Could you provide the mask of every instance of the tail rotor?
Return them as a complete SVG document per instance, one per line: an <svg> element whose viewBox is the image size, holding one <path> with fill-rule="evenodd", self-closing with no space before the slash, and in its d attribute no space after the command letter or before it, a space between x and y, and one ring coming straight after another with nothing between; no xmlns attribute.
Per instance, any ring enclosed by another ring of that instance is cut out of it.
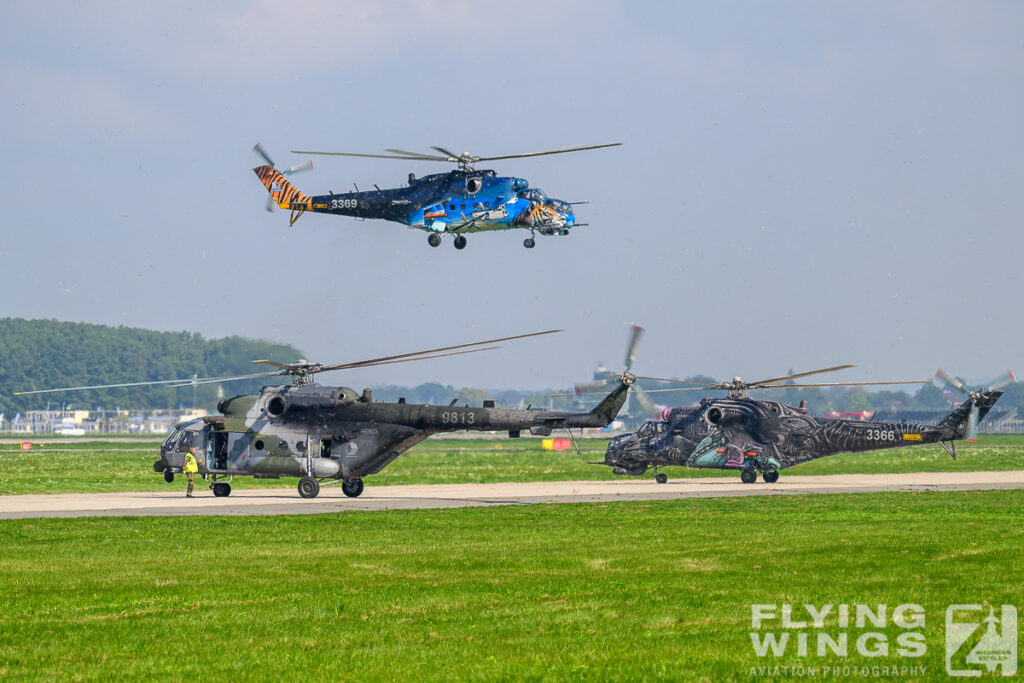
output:
<svg viewBox="0 0 1024 683"><path fill-rule="evenodd" d="M992 392L998 391L1017 380L1011 371L1007 371L1006 375L999 378L984 389L978 390L971 390L961 381L941 368L936 373L935 378L965 394L970 405L970 409L967 417L965 441L973 443L977 441L977 428L980 413L979 402L984 396Z"/></svg>
<svg viewBox="0 0 1024 683"><path fill-rule="evenodd" d="M608 373L607 378L574 385L574 390L577 397L605 389L617 384L616 378L628 375L635 360L637 348L645 330L636 324L631 324L624 364L624 370L622 374Z"/></svg>
<svg viewBox="0 0 1024 683"><path fill-rule="evenodd" d="M311 160L304 163L293 166L287 169L277 169L275 163L260 143L256 143L252 150L265 161L267 165L276 170L283 175L287 176L296 173L313 169L313 161ZM272 213L276 208L276 204L273 197L268 197L265 210Z"/></svg>

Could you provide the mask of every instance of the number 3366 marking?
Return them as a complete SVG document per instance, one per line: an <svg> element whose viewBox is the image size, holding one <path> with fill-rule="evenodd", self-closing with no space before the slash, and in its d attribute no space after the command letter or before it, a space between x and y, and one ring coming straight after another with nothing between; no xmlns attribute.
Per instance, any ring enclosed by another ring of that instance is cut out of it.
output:
<svg viewBox="0 0 1024 683"><path fill-rule="evenodd" d="M869 430L865 432L865 438L870 441L895 441L896 439L895 432L883 430Z"/></svg>

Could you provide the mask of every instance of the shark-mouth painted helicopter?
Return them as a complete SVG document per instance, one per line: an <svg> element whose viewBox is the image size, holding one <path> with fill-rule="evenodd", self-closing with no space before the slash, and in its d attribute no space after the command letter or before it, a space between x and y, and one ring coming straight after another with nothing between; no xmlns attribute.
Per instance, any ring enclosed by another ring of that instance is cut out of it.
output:
<svg viewBox="0 0 1024 683"><path fill-rule="evenodd" d="M517 228L529 230L531 235L522 242L526 248L534 248L536 235L568 235L572 228L583 224L577 223L573 208L574 203L548 197L542 190L530 187L527 179L499 176L494 170L475 170L476 162L531 157L605 148L623 144L617 143L578 146L531 153L486 157L452 153L443 147L433 147L440 155L388 149L389 154L368 154L337 152L297 151L292 153L453 163L458 167L448 173L432 174L418 178L410 172L407 187L306 196L285 179L285 175L312 168L312 161L280 171L260 144L253 148L267 163L253 169L269 192L268 211L275 205L291 212L290 224L294 224L305 211L391 221L428 232L428 243L433 247L440 246L443 235L453 235L455 248L462 250L467 244L466 234Z"/></svg>
<svg viewBox="0 0 1024 683"><path fill-rule="evenodd" d="M665 483L668 476L657 471L659 467L670 466L739 470L743 483L754 483L760 471L765 482L774 483L779 479L779 470L838 453L867 451L939 442L952 457L956 458L955 440L974 438L977 426L1002 394L1001 388L1016 380L1012 374L982 390L971 390L941 369L936 376L968 395L966 399L936 425L817 418L807 415L806 401L796 407L782 402L756 400L747 395L747 389L928 383L932 380L901 382L859 382L783 384L790 380L852 367L844 365L757 382L744 382L737 377L730 382L692 387L682 390L719 390L728 392L728 398L704 398L697 406L666 408L660 420L647 421L637 432L613 437L609 443L603 462L596 463L610 466L617 475L641 475L653 467L657 483ZM633 378L675 382L681 381L636 376Z"/></svg>
<svg viewBox="0 0 1024 683"><path fill-rule="evenodd" d="M345 495L356 498L363 492L363 477L379 472L400 455L435 433L458 431L507 431L510 438L518 438L523 430L542 437L559 430L607 427L615 418L625 402L634 377L624 372L615 388L592 410L587 413L497 408L491 400L480 407L458 406L455 399L449 405L425 405L375 402L368 388L360 394L350 388L319 385L311 382L316 373L430 359L496 349L496 343L560 332L552 330L339 364L257 362L275 366L277 370L229 377L171 380L18 392L24 394L156 384L174 387L274 376L291 376L293 385L264 386L259 394L227 398L218 403L219 416L209 416L181 423L165 439L152 468L171 484L176 473L181 473L187 451L194 446L201 476L207 481L216 497L229 496L234 475L262 478L298 477L298 492L304 499L317 496L322 484L340 484Z"/></svg>

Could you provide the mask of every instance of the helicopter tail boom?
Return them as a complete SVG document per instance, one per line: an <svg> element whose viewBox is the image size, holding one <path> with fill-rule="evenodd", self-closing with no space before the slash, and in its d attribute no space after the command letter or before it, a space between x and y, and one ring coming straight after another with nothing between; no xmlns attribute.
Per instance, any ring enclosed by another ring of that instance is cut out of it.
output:
<svg viewBox="0 0 1024 683"><path fill-rule="evenodd" d="M629 389L635 380L632 376L627 373L621 379L615 388L594 408L588 413L574 415L566 419L563 426L570 427L605 428L615 420L626 401Z"/></svg>
<svg viewBox="0 0 1024 683"><path fill-rule="evenodd" d="M268 165L264 165L253 169L270 194L274 202L282 209L310 208L311 198L305 195L290 183L281 172Z"/></svg>
<svg viewBox="0 0 1024 683"><path fill-rule="evenodd" d="M977 423L983 419L999 398L1003 395L1003 391L996 389L982 392L972 396L961 404L941 421L938 426L945 429L952 434L950 438L961 439L971 439Z"/></svg>

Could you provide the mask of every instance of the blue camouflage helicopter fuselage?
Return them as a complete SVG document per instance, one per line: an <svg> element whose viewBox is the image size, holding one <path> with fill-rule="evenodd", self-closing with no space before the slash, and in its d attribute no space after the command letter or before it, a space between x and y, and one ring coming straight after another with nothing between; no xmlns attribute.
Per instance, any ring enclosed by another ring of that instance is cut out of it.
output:
<svg viewBox="0 0 1024 683"><path fill-rule="evenodd" d="M466 153L456 155L441 147L434 147L442 156L390 149L388 154L362 154L342 152L297 152L293 153L394 159L408 161L453 162L459 167L447 173L432 174L419 178L410 172L407 187L342 193L310 196L303 194L285 178L286 174L312 168L312 162L281 171L276 169L272 160L258 143L253 149L268 163L253 169L270 194L269 210L273 204L292 212L290 220L292 224L306 211L370 219L388 220L428 232L428 242L433 248L440 245L442 235L452 234L457 250L466 247L466 234L471 233L518 228L530 230L530 235L523 243L528 248L535 246L535 235L567 235L572 228L578 226L572 203L548 197L542 190L530 187L526 179L498 175L494 170L477 170L473 165L480 161L541 156L617 146L622 143L608 143L494 157L473 156Z"/></svg>
<svg viewBox="0 0 1024 683"><path fill-rule="evenodd" d="M278 206L293 212L292 223L305 211L368 219L382 219L424 230L435 235L452 234L458 237L467 233L522 228L545 235L567 235L577 220L569 203L548 197L539 189L529 187L528 181L522 178L498 176L494 170L468 171L458 170L416 178L411 173L409 187L311 196L306 196L289 183L280 172L269 166L261 166L254 169Z"/></svg>

